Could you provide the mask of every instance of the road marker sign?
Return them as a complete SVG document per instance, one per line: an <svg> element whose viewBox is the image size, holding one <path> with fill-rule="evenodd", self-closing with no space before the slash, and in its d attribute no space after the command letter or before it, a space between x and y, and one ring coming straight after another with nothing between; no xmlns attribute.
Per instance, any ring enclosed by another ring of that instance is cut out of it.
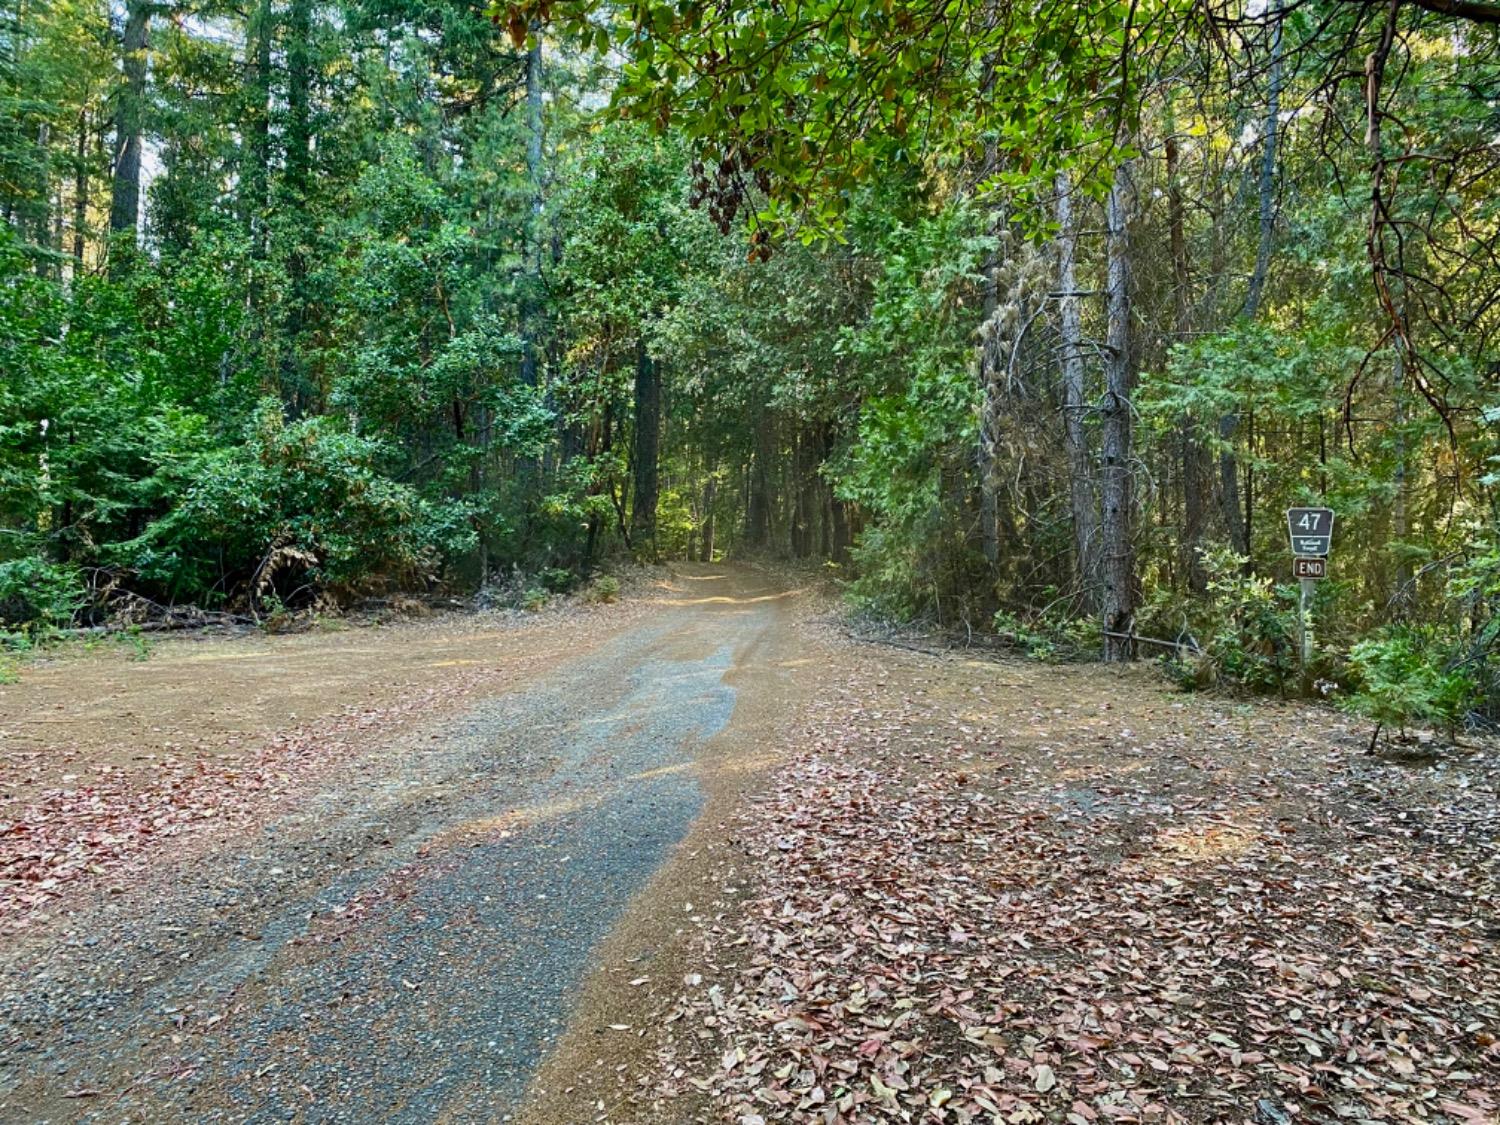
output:
<svg viewBox="0 0 1500 1125"><path fill-rule="evenodd" d="M1290 508L1286 515L1292 550L1295 555L1307 557L1326 557L1330 552L1334 515L1333 510L1326 508Z"/></svg>
<svg viewBox="0 0 1500 1125"><path fill-rule="evenodd" d="M1326 578L1334 519L1334 511L1325 507L1288 508L1286 515L1290 544L1294 555L1293 568L1294 577L1299 580L1300 592L1298 607L1299 649L1304 670L1312 658L1313 642L1312 632L1307 626L1307 609L1312 596L1316 580Z"/></svg>

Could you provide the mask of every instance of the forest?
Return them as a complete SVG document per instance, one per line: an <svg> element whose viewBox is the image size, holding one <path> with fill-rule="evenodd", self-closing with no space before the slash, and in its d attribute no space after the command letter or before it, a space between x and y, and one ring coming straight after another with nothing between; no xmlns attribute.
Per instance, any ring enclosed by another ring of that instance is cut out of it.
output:
<svg viewBox="0 0 1500 1125"><path fill-rule="evenodd" d="M525 592L569 590L611 559L777 558L826 563L862 613L1010 643L1048 659L1163 657L1183 683L1348 698L1380 722L1470 726L1500 712L1494 659L1500 567L1496 424L1500 419L1500 6L1474 0L952 0L772 0L762 3L432 0L4 0L0 45L0 620L10 646L159 607L188 605L260 619L392 591L465 593L518 576ZM1303 667L1284 510L1304 504L1337 512L1329 574L1311 599L1312 659Z"/></svg>

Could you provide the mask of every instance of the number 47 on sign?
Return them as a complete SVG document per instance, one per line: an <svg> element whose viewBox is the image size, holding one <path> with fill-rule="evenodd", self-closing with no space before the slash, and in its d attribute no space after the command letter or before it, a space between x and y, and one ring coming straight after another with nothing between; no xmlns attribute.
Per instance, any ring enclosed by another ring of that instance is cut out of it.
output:
<svg viewBox="0 0 1500 1125"><path fill-rule="evenodd" d="M1330 552L1334 513L1329 508L1292 508L1287 511L1287 521L1292 550L1295 556L1326 558Z"/></svg>

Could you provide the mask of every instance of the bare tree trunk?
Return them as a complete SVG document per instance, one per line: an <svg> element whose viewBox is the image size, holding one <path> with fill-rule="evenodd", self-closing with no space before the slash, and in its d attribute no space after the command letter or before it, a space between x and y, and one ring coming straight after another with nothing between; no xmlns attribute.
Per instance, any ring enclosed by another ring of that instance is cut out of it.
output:
<svg viewBox="0 0 1500 1125"><path fill-rule="evenodd" d="M291 0L288 12L287 37L287 102L288 110L285 157L285 181L287 190L295 206L305 206L311 170L311 68L310 49L311 25L311 0Z"/></svg>
<svg viewBox="0 0 1500 1125"><path fill-rule="evenodd" d="M49 275L53 265L52 256L45 251L51 249L51 215L52 197L50 171L44 171L37 196L33 222L32 239L39 252L34 265L35 274L42 277ZM38 163L45 169L50 165L51 126L49 121L42 121L37 126L36 143Z"/></svg>
<svg viewBox="0 0 1500 1125"><path fill-rule="evenodd" d="M311 175L312 140L311 127L311 0L290 0L287 25L287 118L282 203L291 218L289 233L291 241L287 259L288 296L286 306L285 339L280 358L282 398L293 418L313 410L315 395L298 347L305 330L308 311L307 258L308 229L307 206Z"/></svg>
<svg viewBox="0 0 1500 1125"><path fill-rule="evenodd" d="M831 498L832 539L831 556L835 563L844 564L848 562L853 539L848 503L835 496Z"/></svg>
<svg viewBox="0 0 1500 1125"><path fill-rule="evenodd" d="M74 260L74 276L79 278L83 274L86 246L89 188L87 144L89 134L87 110L80 110L78 118L78 134L76 143L74 176L72 256Z"/></svg>
<svg viewBox="0 0 1500 1125"><path fill-rule="evenodd" d="M1259 185L1259 234L1256 259L1242 312L1244 319L1253 321L1258 314L1272 250L1274 229L1274 195L1280 96L1282 32L1283 17L1279 5L1272 12L1271 64L1268 75L1267 110L1263 125L1263 143ZM1239 421L1238 412L1231 411L1220 417L1218 429L1220 439L1224 446L1219 453L1220 503L1230 541L1236 552L1245 557L1247 571L1252 569L1252 541L1249 527L1241 512L1237 457L1232 445Z"/></svg>
<svg viewBox="0 0 1500 1125"><path fill-rule="evenodd" d="M264 260L267 252L267 215L269 199L271 81L271 40L273 32L273 16L270 0L259 0L247 29L247 61L252 77L248 84L253 99L248 116L246 150L240 173L241 182L239 205L242 221L251 241L251 258L257 261ZM257 286L251 286L251 300L256 300Z"/></svg>
<svg viewBox="0 0 1500 1125"><path fill-rule="evenodd" d="M543 106L542 71L543 63L540 27L532 24L533 43L526 55L526 124L527 132L526 165L531 197L525 250L527 278L527 286L522 298L521 318L522 354L522 378L525 385L536 386L539 379L537 346L543 244Z"/></svg>
<svg viewBox="0 0 1500 1125"><path fill-rule="evenodd" d="M66 225L65 218L66 213L64 183L60 176L53 191L52 208L52 232L49 245L53 251L52 274L60 281L63 275L62 259L65 242L64 234Z"/></svg>
<svg viewBox="0 0 1500 1125"><path fill-rule="evenodd" d="M1069 487L1075 554L1076 577L1082 594L1081 609L1088 615L1098 611L1101 578L1099 560L1100 549L1098 503L1086 419L1088 411L1079 295L1076 274L1076 251L1078 235L1070 176L1060 171L1055 182L1058 231L1058 272L1064 431L1064 443L1069 465Z"/></svg>
<svg viewBox="0 0 1500 1125"><path fill-rule="evenodd" d="M795 436L793 464L794 480L790 483L793 496L793 518L790 534L790 542L793 558L808 558L812 552L814 512L812 482L809 467L810 442L807 428L800 426Z"/></svg>
<svg viewBox="0 0 1500 1125"><path fill-rule="evenodd" d="M659 464L661 417L661 384L659 367L649 354L645 340L637 341L637 357L634 396L634 480L630 537L633 543L645 548L648 543L652 556L656 556L656 526L659 489Z"/></svg>
<svg viewBox="0 0 1500 1125"><path fill-rule="evenodd" d="M1127 160L1118 165L1107 203L1107 328L1105 370L1106 387L1102 412L1102 513L1101 528L1102 618L1105 635L1104 658L1115 662L1131 656L1131 642L1123 636L1132 633L1135 604L1135 582L1132 534L1132 417L1133 365L1130 349L1130 273L1127 223L1130 204L1132 162Z"/></svg>
<svg viewBox="0 0 1500 1125"><path fill-rule="evenodd" d="M110 226L111 233L133 230L137 226L139 214L150 6L150 0L128 0L125 25L121 42L125 83L119 101L115 119L116 138L113 169ZM120 264L113 263L117 272Z"/></svg>
<svg viewBox="0 0 1500 1125"><path fill-rule="evenodd" d="M774 439L768 414L763 412L755 427L755 450L749 467L746 524L746 546L753 550L764 549L770 545L772 530L769 466L773 453Z"/></svg>
<svg viewBox="0 0 1500 1125"><path fill-rule="evenodd" d="M715 505L717 494L717 479L711 470L703 487L703 516L701 530L701 560L706 563L712 563L715 544Z"/></svg>
<svg viewBox="0 0 1500 1125"><path fill-rule="evenodd" d="M1189 590L1200 594L1207 591L1207 579L1199 552L1205 521L1203 448L1198 436L1196 418L1185 412L1178 425L1181 464L1180 469L1183 504L1183 521L1179 565ZM1173 267L1174 331L1177 341L1185 340L1191 331L1194 305L1191 290L1191 274L1185 228L1186 224L1179 172L1179 153L1174 121L1169 117L1165 154L1166 161L1169 237Z"/></svg>
<svg viewBox="0 0 1500 1125"><path fill-rule="evenodd" d="M1002 416L1000 372L995 369L993 349L981 344L979 355L979 377L982 400L979 439L980 498L982 549L986 559L993 567L999 560L999 498L1002 481L999 464L1000 429ZM988 323L995 314L998 302L999 249L995 249L984 263L982 323ZM987 165L994 164L993 144L987 150Z"/></svg>
<svg viewBox="0 0 1500 1125"><path fill-rule="evenodd" d="M1267 109L1263 127L1262 156L1259 180L1259 227L1256 259L1242 313L1245 319L1252 320L1257 316L1268 271L1273 244L1275 209L1275 173L1278 156L1279 111L1282 62L1282 40L1283 18L1279 4L1272 11L1272 41L1267 93Z"/></svg>
<svg viewBox="0 0 1500 1125"><path fill-rule="evenodd" d="M1393 352L1392 386L1395 450L1395 461L1391 523L1392 539L1397 553L1395 565L1395 592L1391 602L1396 620L1404 619L1414 595L1412 566L1406 552L1405 541L1409 531L1408 516L1408 479L1405 398L1405 379L1404 354L1399 345Z"/></svg>

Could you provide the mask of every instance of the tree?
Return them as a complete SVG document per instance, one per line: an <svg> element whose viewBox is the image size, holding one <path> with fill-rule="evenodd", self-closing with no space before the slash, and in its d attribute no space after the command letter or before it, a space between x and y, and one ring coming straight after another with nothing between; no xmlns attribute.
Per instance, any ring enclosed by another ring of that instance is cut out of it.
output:
<svg viewBox="0 0 1500 1125"><path fill-rule="evenodd" d="M1117 660L1131 656L1136 601L1133 530L1134 518L1132 424L1134 373L1131 337L1130 253L1128 223L1133 191L1131 161L1124 161L1117 167L1107 204L1107 269L1106 292L1108 330L1105 345L1105 399L1101 409L1102 425L1101 540L1102 610L1106 659Z"/></svg>
<svg viewBox="0 0 1500 1125"><path fill-rule="evenodd" d="M121 44L123 82L117 95L110 217L110 231L116 234L134 230L139 222L142 161L147 97L146 89L148 65L149 29L153 6L150 0L127 0ZM120 262L114 261L111 268L118 270Z"/></svg>

